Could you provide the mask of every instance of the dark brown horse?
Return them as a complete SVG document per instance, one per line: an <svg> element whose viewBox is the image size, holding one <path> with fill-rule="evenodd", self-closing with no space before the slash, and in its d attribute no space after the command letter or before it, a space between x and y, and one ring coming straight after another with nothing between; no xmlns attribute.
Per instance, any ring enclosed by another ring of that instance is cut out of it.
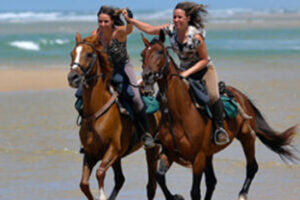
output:
<svg viewBox="0 0 300 200"><path fill-rule="evenodd" d="M84 153L82 176L80 184L81 189L87 198L91 200L94 199L89 186L89 179L93 168L97 162L101 160L100 166L97 170L96 175L98 181L100 193L99 200L107 200L104 191L104 180L107 169L112 166L115 178L115 185L109 199L115 199L125 180L122 170L121 163L121 158L139 149L142 145L140 140L135 137L134 125L129 116L121 115L115 101L117 95L111 95L107 87L112 70L106 54L102 52L102 46L98 44L98 37L88 37L83 40L78 32L76 35L76 45L71 54L72 59L71 68L68 77L70 87L78 88L81 84L83 88L83 116L79 134ZM146 151L149 181L148 179L147 191L148 199L153 199L155 194L156 188L155 174L157 163L157 158L158 148L156 147ZM156 129L156 120L153 114L148 116L152 134Z"/></svg>
<svg viewBox="0 0 300 200"><path fill-rule="evenodd" d="M213 155L230 145L217 146L211 139L212 127L212 120L205 114L200 113L195 106L190 96L189 90L189 86L182 80L174 63L163 43L165 39L164 34L161 32L159 39L155 38L150 42L143 37L145 48L142 52L143 62L143 80L147 90L153 90L153 84L157 81L159 89L159 93L162 114L158 137L162 143L164 155L161 157L157 174L157 180L168 200L177 199L182 199L181 195L174 195L168 190L165 180L165 174L168 170L173 162L192 167L193 177L191 192L191 199L196 200L201 200L200 185L202 174L205 173L207 189L204 200L211 200L216 183L216 179L213 168ZM281 133L275 131L270 127L262 116L260 112L249 99L242 93L233 87L227 86L226 90L233 94L234 98L240 106L240 113L233 119L226 119L224 126L229 135L231 142L235 137L241 142L247 162L246 169L246 178L239 194L239 199L243 200L247 199L247 194L251 183L258 169L258 165L255 156L255 141L256 135L268 148L277 153L283 158L292 159L296 158L289 147L293 138L296 133L296 126L292 127Z"/></svg>

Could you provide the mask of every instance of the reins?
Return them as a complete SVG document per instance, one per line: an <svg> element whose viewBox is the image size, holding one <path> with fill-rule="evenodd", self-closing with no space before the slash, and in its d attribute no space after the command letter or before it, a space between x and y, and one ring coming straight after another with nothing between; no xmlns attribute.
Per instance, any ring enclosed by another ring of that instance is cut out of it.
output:
<svg viewBox="0 0 300 200"><path fill-rule="evenodd" d="M169 130L171 134L174 147L174 151L176 155L179 159L180 155L180 153L178 149L173 128L172 129L173 120L168 108L167 103L168 105L168 101L165 94L168 86L168 75L171 77L175 76L180 78L181 80L182 78L178 73L172 74L168 74L169 70L167 70L171 62L174 64L175 64L173 59L170 55L168 51L168 46L166 49L165 55L166 61L164 65L158 72L154 73L157 79L163 79L164 83L164 87L163 91L159 90L158 94L159 94L161 98L163 103L167 105L166 106L163 111L167 116L167 117L169 124Z"/></svg>

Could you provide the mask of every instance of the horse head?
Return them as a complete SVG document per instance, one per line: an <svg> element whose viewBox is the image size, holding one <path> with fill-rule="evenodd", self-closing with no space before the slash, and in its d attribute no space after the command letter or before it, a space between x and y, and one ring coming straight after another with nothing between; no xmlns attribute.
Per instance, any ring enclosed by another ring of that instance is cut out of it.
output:
<svg viewBox="0 0 300 200"><path fill-rule="evenodd" d="M102 76L103 76L105 72L112 72L108 60L107 56L102 51L102 46L98 42L98 36L92 36L88 37L83 40L81 39L81 35L78 33L76 33L75 42L76 40L76 45L71 52L71 66L70 71L68 74L68 82L71 87L77 88L81 85L84 85L88 87L89 81L97 79Z"/></svg>
<svg viewBox="0 0 300 200"><path fill-rule="evenodd" d="M164 46L165 36L162 30L160 32L159 38L155 37L149 42L142 34L142 39L145 45L145 47L141 54L142 56L142 77L144 84L144 89L146 93L153 93L154 91L154 87L153 87L156 81L160 80L164 75L167 69L168 63L168 55L167 50Z"/></svg>

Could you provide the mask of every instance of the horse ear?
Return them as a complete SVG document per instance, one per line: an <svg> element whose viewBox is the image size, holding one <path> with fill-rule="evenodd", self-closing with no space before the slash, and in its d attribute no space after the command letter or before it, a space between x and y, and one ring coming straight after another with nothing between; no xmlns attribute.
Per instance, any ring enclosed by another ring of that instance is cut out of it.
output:
<svg viewBox="0 0 300 200"><path fill-rule="evenodd" d="M161 28L159 35L159 39L163 44L165 40L165 35L163 30Z"/></svg>
<svg viewBox="0 0 300 200"><path fill-rule="evenodd" d="M145 46L149 46L150 43L149 42L144 36L141 32L141 36L143 41L145 45Z"/></svg>
<svg viewBox="0 0 300 200"><path fill-rule="evenodd" d="M80 33L77 32L76 34L75 41L76 39L76 44L80 43L82 40Z"/></svg>

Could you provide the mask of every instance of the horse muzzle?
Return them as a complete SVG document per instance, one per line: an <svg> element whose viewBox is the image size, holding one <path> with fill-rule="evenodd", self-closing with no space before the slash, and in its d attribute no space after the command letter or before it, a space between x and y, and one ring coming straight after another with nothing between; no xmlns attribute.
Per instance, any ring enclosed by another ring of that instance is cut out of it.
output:
<svg viewBox="0 0 300 200"><path fill-rule="evenodd" d="M144 85L143 92L147 94L151 94L151 96L154 92L154 86L155 82L156 82L154 73L150 72L152 71L147 70L143 70L142 74L143 84Z"/></svg>
<svg viewBox="0 0 300 200"><path fill-rule="evenodd" d="M68 82L70 87L74 88L78 88L80 85L82 81L82 79L80 75L75 71L70 71L68 74Z"/></svg>

